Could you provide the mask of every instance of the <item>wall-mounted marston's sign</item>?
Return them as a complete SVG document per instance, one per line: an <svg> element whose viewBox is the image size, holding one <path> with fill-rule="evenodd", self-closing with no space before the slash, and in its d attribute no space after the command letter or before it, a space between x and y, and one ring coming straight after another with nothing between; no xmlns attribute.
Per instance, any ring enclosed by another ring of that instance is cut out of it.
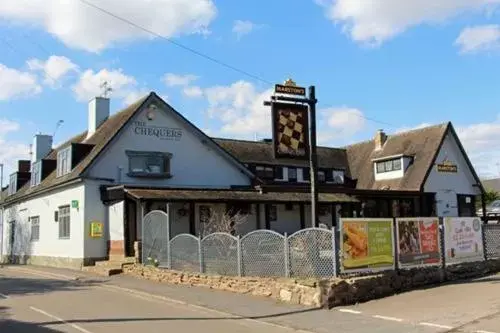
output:
<svg viewBox="0 0 500 333"><path fill-rule="evenodd" d="M309 147L308 136L308 107L300 104L278 103L276 102L272 104L273 130L274 153L276 158L308 158L308 151Z"/></svg>
<svg viewBox="0 0 500 333"><path fill-rule="evenodd" d="M440 172L457 173L458 171L458 166L450 161L446 160L441 163L437 164L437 171Z"/></svg>
<svg viewBox="0 0 500 333"><path fill-rule="evenodd" d="M133 124L133 130L134 134L139 135L149 136L156 137L162 140L172 140L179 141L182 136L182 130L178 128L172 128L152 125L148 125L146 122L140 121L134 121Z"/></svg>
<svg viewBox="0 0 500 333"><path fill-rule="evenodd" d="M291 85L286 85L276 84L275 87L275 92L278 93L288 94L295 95L305 96L306 92L306 90L304 87L300 87Z"/></svg>

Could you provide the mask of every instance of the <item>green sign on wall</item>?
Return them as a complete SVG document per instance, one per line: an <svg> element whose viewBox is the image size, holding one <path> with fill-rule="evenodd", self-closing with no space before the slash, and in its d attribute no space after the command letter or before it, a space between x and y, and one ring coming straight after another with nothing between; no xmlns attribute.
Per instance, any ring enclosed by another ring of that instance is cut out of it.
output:
<svg viewBox="0 0 500 333"><path fill-rule="evenodd" d="M79 208L79 201L77 200L72 200L71 203L72 208Z"/></svg>

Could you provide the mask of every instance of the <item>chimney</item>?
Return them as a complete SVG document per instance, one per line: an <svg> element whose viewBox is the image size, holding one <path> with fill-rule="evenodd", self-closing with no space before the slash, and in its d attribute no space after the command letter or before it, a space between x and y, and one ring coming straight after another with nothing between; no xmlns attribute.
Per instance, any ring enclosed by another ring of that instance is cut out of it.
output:
<svg viewBox="0 0 500 333"><path fill-rule="evenodd" d="M50 152L52 148L52 141L53 139L51 135L39 134L35 134L33 141L31 158L31 162L34 163L41 160L43 158L47 156Z"/></svg>
<svg viewBox="0 0 500 333"><path fill-rule="evenodd" d="M29 160L18 160L18 172L25 173L29 173L31 168L31 164Z"/></svg>
<svg viewBox="0 0 500 333"><path fill-rule="evenodd" d="M87 138L93 135L102 123L109 117L110 109L110 101L108 98L100 97L96 97L90 101L88 107L88 131Z"/></svg>
<svg viewBox="0 0 500 333"><path fill-rule="evenodd" d="M376 132L374 140L375 144L375 150L379 150L382 149L387 139L387 136L383 129L380 129Z"/></svg>

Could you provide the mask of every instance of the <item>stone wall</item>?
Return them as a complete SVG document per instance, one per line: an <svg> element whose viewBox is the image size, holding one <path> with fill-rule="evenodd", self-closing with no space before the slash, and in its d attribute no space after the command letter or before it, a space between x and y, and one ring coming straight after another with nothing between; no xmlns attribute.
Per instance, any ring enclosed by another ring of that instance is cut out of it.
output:
<svg viewBox="0 0 500 333"><path fill-rule="evenodd" d="M262 278L219 276L175 271L136 264L123 267L123 273L158 282L173 284L177 284L229 291L237 293L268 297L290 303L299 304L310 306L320 306L322 301L321 296L321 289L316 281L301 280L278 278Z"/></svg>
<svg viewBox="0 0 500 333"><path fill-rule="evenodd" d="M448 267L444 269L439 267L387 272L375 275L342 279L338 278L325 280L307 280L280 278L263 278L216 276L174 271L136 264L124 268L124 273L138 277L163 283L178 284L222 290L251 295L268 297L289 303L328 308L358 303L392 295L426 286L435 285L461 279L478 277L500 271L500 260L483 262L462 264Z"/></svg>

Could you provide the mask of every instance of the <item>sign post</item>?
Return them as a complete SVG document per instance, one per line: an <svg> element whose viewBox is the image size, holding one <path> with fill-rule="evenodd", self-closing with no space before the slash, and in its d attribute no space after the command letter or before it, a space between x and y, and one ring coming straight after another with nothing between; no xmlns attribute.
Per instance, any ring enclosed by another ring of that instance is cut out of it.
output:
<svg viewBox="0 0 500 333"><path fill-rule="evenodd" d="M310 171L311 197L311 219L313 228L318 226L318 202L317 179L316 127L316 106L317 100L315 94L315 87L310 85L307 97L305 87L298 87L294 81L288 79L283 85L279 84L275 84L275 93L288 95L303 96L301 97L294 97L277 95L271 96L271 101L265 101L263 105L271 106L273 117L273 142L275 158L302 158L309 159ZM307 115L303 114L304 106L308 109Z"/></svg>

